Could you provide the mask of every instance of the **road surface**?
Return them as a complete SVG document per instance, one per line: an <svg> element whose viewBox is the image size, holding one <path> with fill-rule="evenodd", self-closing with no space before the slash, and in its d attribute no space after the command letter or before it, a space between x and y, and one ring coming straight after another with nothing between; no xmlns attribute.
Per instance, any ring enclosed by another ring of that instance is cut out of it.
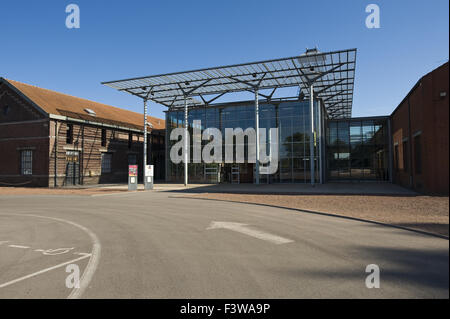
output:
<svg viewBox="0 0 450 319"><path fill-rule="evenodd" d="M184 198L180 194L167 191L154 191L92 196L31 195L25 196L0 196L0 298L443 298L449 298L449 240L390 227L340 218L256 205ZM366 288L366 266L376 264L380 270L380 288ZM66 266L76 264L80 270L80 288L68 287Z"/></svg>

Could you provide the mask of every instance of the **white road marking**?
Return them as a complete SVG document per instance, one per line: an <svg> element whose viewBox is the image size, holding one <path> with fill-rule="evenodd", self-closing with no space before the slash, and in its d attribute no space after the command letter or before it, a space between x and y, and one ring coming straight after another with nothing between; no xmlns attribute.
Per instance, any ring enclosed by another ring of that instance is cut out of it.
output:
<svg viewBox="0 0 450 319"><path fill-rule="evenodd" d="M44 256L45 255L51 256L65 254L69 252L69 251L74 249L74 247L70 248L64 248L50 249L42 252Z"/></svg>
<svg viewBox="0 0 450 319"><path fill-rule="evenodd" d="M80 297L84 292L89 284L97 268L100 259L101 253L101 245L99 240L95 233L94 233L89 229L81 225L71 221L59 218L50 217L31 214L13 214L3 213L0 215L24 216L48 219L69 224L84 231L84 232L88 234L91 239L93 245L91 254L89 254L89 260L87 265L84 271L80 281L80 288L73 289L69 296L66 298L71 299L76 299ZM82 258L87 258L87 256L83 256Z"/></svg>
<svg viewBox="0 0 450 319"><path fill-rule="evenodd" d="M7 245L12 248L29 249L30 248L29 246L15 245Z"/></svg>
<svg viewBox="0 0 450 319"><path fill-rule="evenodd" d="M37 252L41 252L44 254L42 255L51 256L64 254L69 252L69 251L74 249L74 247L70 248L64 248L50 249L44 250L46 249L36 249L32 251ZM32 247L20 245L8 245L8 247L15 248L25 249L29 249ZM78 255L83 256L88 255L88 253L85 253L75 252L74 255ZM10 241L0 241L0 246L2 243L6 243Z"/></svg>
<svg viewBox="0 0 450 319"><path fill-rule="evenodd" d="M136 191L131 191L121 192L117 192L102 194L93 194L89 196L94 197L112 196L116 196L121 195L119 196L133 195L133 194L145 192L145 190L138 190Z"/></svg>
<svg viewBox="0 0 450 319"><path fill-rule="evenodd" d="M83 256L90 255L89 253L84 253L76 252L72 254L77 255Z"/></svg>
<svg viewBox="0 0 450 319"><path fill-rule="evenodd" d="M231 222L217 222L213 221L207 229L207 230L214 229L226 229L238 232L252 237L271 242L275 244L284 244L294 242L294 241L289 239L258 230L249 228L247 224Z"/></svg>
<svg viewBox="0 0 450 319"><path fill-rule="evenodd" d="M39 271L10 281L3 284L0 284L0 288L3 288L16 283L36 276L49 271L56 269L75 262L80 261L87 258L91 256L91 254L87 254L87 255L68 261Z"/></svg>

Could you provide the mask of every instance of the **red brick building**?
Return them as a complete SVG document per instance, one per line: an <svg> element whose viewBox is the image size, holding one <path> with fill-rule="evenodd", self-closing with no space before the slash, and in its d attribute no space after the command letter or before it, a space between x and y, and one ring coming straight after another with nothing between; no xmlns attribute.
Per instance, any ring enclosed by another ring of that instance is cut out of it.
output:
<svg viewBox="0 0 450 319"><path fill-rule="evenodd" d="M128 164L138 164L142 169L143 133L143 115L138 113L44 89L14 81L0 78L0 186L41 186L48 187L84 184L127 182L127 172ZM148 117L149 124L148 147L149 164L155 165L155 180L164 178L164 136L165 120Z"/></svg>
<svg viewBox="0 0 450 319"><path fill-rule="evenodd" d="M393 146L393 178L396 183L423 193L436 194L449 194L449 63L447 62L421 78L391 115Z"/></svg>

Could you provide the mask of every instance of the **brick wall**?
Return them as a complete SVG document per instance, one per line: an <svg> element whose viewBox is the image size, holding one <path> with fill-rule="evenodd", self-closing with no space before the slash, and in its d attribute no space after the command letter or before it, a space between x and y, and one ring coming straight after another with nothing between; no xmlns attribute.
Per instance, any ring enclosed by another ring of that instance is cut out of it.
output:
<svg viewBox="0 0 450 319"><path fill-rule="evenodd" d="M48 186L48 139L49 133L48 120L42 113L30 106L27 102L23 101L19 95L4 85L0 84L0 186ZM23 175L21 168L21 152L29 149L32 153L32 175Z"/></svg>
<svg viewBox="0 0 450 319"><path fill-rule="evenodd" d="M139 166L140 178L142 180L143 146L143 134L135 132L99 126L81 124L81 123L50 120L50 126L51 136L50 141L49 164L49 184L52 188L55 184L55 171L57 176L56 180L57 186L66 186L69 184L67 180L67 155L74 152L78 152L79 156L80 174L80 184L88 185L102 183L127 183L128 177L128 170L129 160L136 160L136 164ZM111 154L111 172L102 171L102 154ZM67 139L69 124L72 128L73 139L70 144ZM164 162L162 158L161 163L155 171L159 171L164 166ZM133 142L129 143L129 136L131 132ZM102 134L105 134L104 144L102 146ZM153 157L157 156L158 152L153 152ZM57 131L58 135L53 134Z"/></svg>
<svg viewBox="0 0 450 319"><path fill-rule="evenodd" d="M434 194L449 194L449 81L449 65L447 63L422 78L392 114L392 128L394 151L394 182L406 187L414 189L420 192ZM398 145L398 153L394 150ZM405 168L403 163L407 164Z"/></svg>
<svg viewBox="0 0 450 319"><path fill-rule="evenodd" d="M142 180L143 134L136 132L132 132L132 141L130 145L128 138L130 130L124 129L115 129L98 125L91 125L73 121L49 119L48 115L37 109L22 96L4 84L0 84L0 186L32 186L55 187L68 186L73 180L68 172L68 163L73 157L74 153L78 151L79 175L78 183L87 185L101 183L126 183L127 179L129 159L134 156L139 166L140 180ZM164 131L155 131L149 136L149 162L155 165L155 179L164 179ZM25 150L32 150L32 175L24 175L21 168L21 152ZM104 153L112 154L111 172L102 171L102 157ZM72 129L72 140L67 142L67 132L70 125ZM106 135L102 146L102 129Z"/></svg>

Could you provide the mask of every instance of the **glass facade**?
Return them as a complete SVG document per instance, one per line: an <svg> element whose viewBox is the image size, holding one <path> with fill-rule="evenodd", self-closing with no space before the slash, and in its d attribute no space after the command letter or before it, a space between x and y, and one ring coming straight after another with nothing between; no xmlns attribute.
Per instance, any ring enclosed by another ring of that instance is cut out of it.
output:
<svg viewBox="0 0 450 319"><path fill-rule="evenodd" d="M259 104L259 129L265 128L268 137L270 128L279 128L278 150L279 154L278 169L276 173L269 175L260 174L260 183L310 183L310 144L311 118L309 101L282 101L274 103ZM245 163L240 164L214 163L216 164L193 163L192 138L194 120L201 120L201 129L212 128L217 128L222 132L223 146L222 155L225 159L225 128L255 128L255 112L254 103L248 103L237 103L211 107L195 108L190 108L188 114L188 126L190 138L190 144L189 182L233 182L233 173L239 172L239 181L253 183L255 165L248 162L247 142L245 138ZM168 137L166 153L167 181L182 182L184 178L184 163L174 164L170 159L170 149L178 141L172 141ZM314 108L314 119L316 131L314 142L314 160L316 179L318 181L320 172L319 157L319 131L324 132L324 130L319 130L318 107L317 101ZM184 110L175 110L166 112L167 138L174 127L183 127L184 121ZM266 149L269 150L269 139L266 139ZM202 141L202 147L209 142L210 141Z"/></svg>
<svg viewBox="0 0 450 319"><path fill-rule="evenodd" d="M326 151L327 163L327 180L368 180L389 181L389 141L388 118L362 118L364 119L352 118L354 119L334 120L327 121L327 131L326 135L327 143Z"/></svg>

